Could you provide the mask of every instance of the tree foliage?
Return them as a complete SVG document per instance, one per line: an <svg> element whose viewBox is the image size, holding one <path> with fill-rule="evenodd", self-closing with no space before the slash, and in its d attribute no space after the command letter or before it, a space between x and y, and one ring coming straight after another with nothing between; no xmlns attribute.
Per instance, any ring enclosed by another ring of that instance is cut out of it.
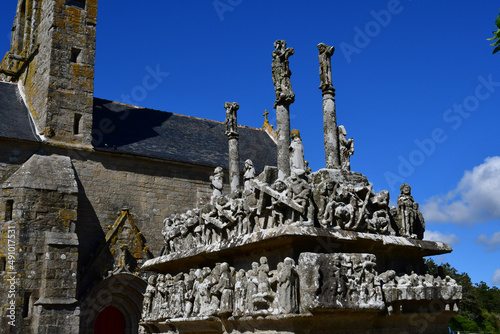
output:
<svg viewBox="0 0 500 334"><path fill-rule="evenodd" d="M495 46L493 53L494 54L500 50L500 13L499 15L496 19L495 24L498 29L496 30L498 31L493 31L494 36L493 37L488 39L489 40L497 40L490 46ZM499 10L500 12L500 9Z"/></svg>
<svg viewBox="0 0 500 334"><path fill-rule="evenodd" d="M431 259L427 259L426 262L429 274L438 275L440 269L446 275L456 280L457 284L462 285L462 301L460 302L458 314L451 319L449 323L450 328L456 331L467 331L471 332L478 331L482 331L492 333L500 333L500 290L496 287L489 287L485 282L473 283L467 273L460 273L448 263L443 263L439 266Z"/></svg>

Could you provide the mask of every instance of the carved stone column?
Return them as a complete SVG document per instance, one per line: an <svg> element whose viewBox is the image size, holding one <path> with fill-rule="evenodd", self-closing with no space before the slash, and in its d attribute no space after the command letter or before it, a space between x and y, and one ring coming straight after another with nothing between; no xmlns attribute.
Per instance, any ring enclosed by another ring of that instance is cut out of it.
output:
<svg viewBox="0 0 500 334"><path fill-rule="evenodd" d="M318 44L319 53L320 77L321 84L319 88L322 90L323 98L323 112L324 134L325 160L326 164L326 168L333 169L340 169L340 156L339 141L336 117L335 94L335 90L332 85L331 62L331 57L334 52L334 46L330 47L323 43Z"/></svg>
<svg viewBox="0 0 500 334"><path fill-rule="evenodd" d="M279 104L276 108L277 117L278 149L277 164L279 176L279 179L284 179L289 176L291 172L290 169L289 151L290 137L290 126L289 109L289 105L283 104Z"/></svg>
<svg viewBox="0 0 500 334"><path fill-rule="evenodd" d="M226 110L226 129L225 134L227 135L229 143L229 179L231 190L231 194L234 195L239 194L240 190L240 181L239 158L239 135L237 129L237 111L239 108L239 104L235 102L231 103L227 102L223 105Z"/></svg>
<svg viewBox="0 0 500 334"><path fill-rule="evenodd" d="M278 168L279 178L283 179L290 176L289 148L290 142L290 126L289 107L294 101L295 96L292 90L290 78L291 74L289 66L288 58L294 54L294 48L286 48L286 41L282 40L278 40L274 43L275 49L272 53L273 58L272 67L272 73L276 96L274 107L277 113L278 150Z"/></svg>

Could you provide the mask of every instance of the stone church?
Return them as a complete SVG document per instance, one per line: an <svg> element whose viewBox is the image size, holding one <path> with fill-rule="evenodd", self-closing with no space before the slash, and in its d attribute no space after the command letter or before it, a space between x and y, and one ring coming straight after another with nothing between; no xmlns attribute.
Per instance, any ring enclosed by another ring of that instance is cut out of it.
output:
<svg viewBox="0 0 500 334"><path fill-rule="evenodd" d="M143 297L147 283L139 269L147 260L161 255L163 246L162 221L171 214L203 205L210 198L210 177L217 166L223 166L225 173L224 182L228 183L229 145L224 123L122 104L94 97L93 89L96 33L97 0L19 0L13 27L11 45L0 66L0 226L2 233L0 248L0 272L1 328L3 333L93 333L95 328L105 328L107 319L119 317L124 333L138 333ZM271 128L260 129L238 126L240 167L243 171L244 160L251 159L258 174L267 165L276 165L277 157L276 141Z"/></svg>

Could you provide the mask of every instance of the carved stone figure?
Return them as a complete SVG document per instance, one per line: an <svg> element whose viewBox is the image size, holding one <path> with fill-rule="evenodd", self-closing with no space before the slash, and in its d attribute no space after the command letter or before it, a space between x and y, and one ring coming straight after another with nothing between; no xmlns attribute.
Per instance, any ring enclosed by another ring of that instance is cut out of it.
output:
<svg viewBox="0 0 500 334"><path fill-rule="evenodd" d="M251 182L255 177L255 169L252 160L248 159L245 161L244 176L243 174L244 184L244 189L250 191L252 187L251 186Z"/></svg>
<svg viewBox="0 0 500 334"><path fill-rule="evenodd" d="M248 281L247 282L247 294L246 292L247 300L247 313L253 313L254 309L255 309L254 304L253 298L255 294L257 294L259 282L258 277L259 264L257 262L253 262L252 265L252 269L247 272Z"/></svg>
<svg viewBox="0 0 500 334"><path fill-rule="evenodd" d="M216 199L221 196L222 196L223 182L223 176L224 176L222 167L216 167L214 171L214 174L210 177L211 183L211 187L213 191L211 198L211 203L213 204L215 200Z"/></svg>
<svg viewBox="0 0 500 334"><path fill-rule="evenodd" d="M239 316L243 315L246 311L247 301L247 293L248 283L247 276L245 270L241 269L236 273L234 289L234 315Z"/></svg>
<svg viewBox="0 0 500 334"><path fill-rule="evenodd" d="M400 186L401 193L398 197L397 203L400 222L400 235L407 237L411 237L413 233L413 230L416 213L415 214L413 203L414 205L414 200L411 194L411 187L405 183Z"/></svg>
<svg viewBox="0 0 500 334"><path fill-rule="evenodd" d="M282 182L284 181L277 179L271 188L279 194L278 198L271 197L271 206L268 207L271 211L272 222L269 227L274 227L282 225L288 216L288 208L282 201L281 197L285 196L285 193L287 189L286 183Z"/></svg>
<svg viewBox="0 0 500 334"><path fill-rule="evenodd" d="M292 173L295 170L301 170L306 171L304 156L304 151L302 141L300 136L300 132L296 129L291 130L291 143L289 148L290 152L290 169Z"/></svg>
<svg viewBox="0 0 500 334"><path fill-rule="evenodd" d="M369 232L383 234L387 234L388 228L390 221L390 219L386 210L378 210L372 214L372 217L366 220L367 224L367 228Z"/></svg>
<svg viewBox="0 0 500 334"><path fill-rule="evenodd" d="M298 312L298 277L295 268L295 263L293 259L286 257L283 264L278 270L276 298L279 313L283 314L287 314L294 313Z"/></svg>
<svg viewBox="0 0 500 334"><path fill-rule="evenodd" d="M318 219L322 227L330 227L336 225L335 216L335 212L336 208L339 204L339 200L337 197L336 191L338 184L335 184L332 180L328 180L320 189L321 193L318 206L319 206Z"/></svg>
<svg viewBox="0 0 500 334"><path fill-rule="evenodd" d="M340 157L341 169L344 170L350 171L350 157L354 152L353 138L346 139L347 134L344 126L342 125L338 127L339 142L340 148Z"/></svg>
<svg viewBox="0 0 500 334"><path fill-rule="evenodd" d="M295 96L292 90L290 78L291 74L288 58L294 54L294 49L286 47L286 40L276 40L274 44L275 49L272 53L273 60L272 65L272 72L273 82L275 86L276 99L274 107L275 109L278 104L290 104L294 102L294 98Z"/></svg>
<svg viewBox="0 0 500 334"><path fill-rule="evenodd" d="M200 288L200 284L202 284L203 280L203 273L202 269L196 269L194 273L193 289L192 293L193 303L193 308L191 313L194 317L195 316L199 315L201 307L202 301Z"/></svg>
<svg viewBox="0 0 500 334"><path fill-rule="evenodd" d="M367 227L367 231L374 233L387 234L389 229L390 223L390 217L388 209L389 201L390 199L388 191L384 190L371 198L371 204L373 212L370 218L366 219Z"/></svg>
<svg viewBox="0 0 500 334"><path fill-rule="evenodd" d="M185 283L184 306L184 310L183 317L186 318L190 317L193 311L194 301L194 284L196 277L195 270L191 269L189 273L190 274L185 275Z"/></svg>
<svg viewBox="0 0 500 334"><path fill-rule="evenodd" d="M356 221L356 214L358 210L358 201L353 193L349 198L349 204L346 204L340 201L339 205L335 208L335 223L333 227L337 229L348 229L348 230L352 229Z"/></svg>
<svg viewBox="0 0 500 334"><path fill-rule="evenodd" d="M312 194L311 187L305 179L305 171L298 169L291 173L290 179L290 183L288 191L288 196L298 205L301 210L297 216L297 210L294 210L294 214L292 216L292 222L313 222L309 218L308 214L311 214L312 207L311 198Z"/></svg>
<svg viewBox="0 0 500 334"><path fill-rule="evenodd" d="M157 290L156 289L156 275L151 275L148 279L148 285L144 294L143 304L142 317L145 320L150 320L152 315L154 314L153 305L154 307L154 301L156 294Z"/></svg>
<svg viewBox="0 0 500 334"><path fill-rule="evenodd" d="M252 296L254 308L254 310L258 311L262 311L266 312L270 310L274 297L271 287L269 276L270 269L269 268L268 261L266 257L260 257L260 264L257 270L257 281L258 279L257 293Z"/></svg>
<svg viewBox="0 0 500 334"><path fill-rule="evenodd" d="M322 90L333 89L332 82L331 59L331 57L336 49L333 46L329 46L323 43L317 45L319 52L318 58L320 66L319 69L320 79L321 83L319 87Z"/></svg>
<svg viewBox="0 0 500 334"><path fill-rule="evenodd" d="M230 135L236 135L238 134L237 123L237 111L239 108L239 104L235 102L231 103L229 102L225 102L224 107L226 110L226 117L225 121L226 129L225 134L229 136Z"/></svg>
<svg viewBox="0 0 500 334"><path fill-rule="evenodd" d="M221 291L219 288L218 284L221 274L222 264L217 262L215 266L212 270L210 274L207 278L208 283L209 287L210 297L210 303L209 308L208 315L215 315L219 311L221 296Z"/></svg>
<svg viewBox="0 0 500 334"><path fill-rule="evenodd" d="M168 293L165 281L165 274L159 274L157 278L156 287L157 293L154 300L154 317L158 319L163 319L167 318L167 305L166 301L168 300Z"/></svg>
<svg viewBox="0 0 500 334"><path fill-rule="evenodd" d="M172 292L170 300L169 307L172 311L170 315L173 318L183 317L182 316L184 312L184 301L186 290L184 279L184 275L181 273L173 277L171 289Z"/></svg>
<svg viewBox="0 0 500 334"><path fill-rule="evenodd" d="M196 313L200 316L206 316L211 314L211 310L210 307L211 303L210 282L209 275L210 277L211 272L210 268L204 267L201 272L200 278L198 282L200 282L196 285L195 306Z"/></svg>
<svg viewBox="0 0 500 334"><path fill-rule="evenodd" d="M234 301L233 298L233 294L234 290L230 269L228 263L225 262L221 264L221 269L220 278L218 283L217 288L221 295L220 300L219 315L230 315L233 311L233 305Z"/></svg>
<svg viewBox="0 0 500 334"><path fill-rule="evenodd" d="M320 266L319 271L322 285L321 286L318 298L320 302L324 302L328 303L335 300L337 297L340 278L340 266L341 268L340 260L337 256L333 261L332 265Z"/></svg>

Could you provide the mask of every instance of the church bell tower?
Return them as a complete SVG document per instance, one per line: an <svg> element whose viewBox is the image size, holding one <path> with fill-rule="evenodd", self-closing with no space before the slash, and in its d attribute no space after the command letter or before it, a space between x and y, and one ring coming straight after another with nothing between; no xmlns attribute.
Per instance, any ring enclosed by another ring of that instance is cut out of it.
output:
<svg viewBox="0 0 500 334"><path fill-rule="evenodd" d="M91 142L96 31L97 7L97 0L19 0L12 32L11 49L5 56L0 67L0 78L14 82L18 82L38 132L49 142L66 145L88 146Z"/></svg>

